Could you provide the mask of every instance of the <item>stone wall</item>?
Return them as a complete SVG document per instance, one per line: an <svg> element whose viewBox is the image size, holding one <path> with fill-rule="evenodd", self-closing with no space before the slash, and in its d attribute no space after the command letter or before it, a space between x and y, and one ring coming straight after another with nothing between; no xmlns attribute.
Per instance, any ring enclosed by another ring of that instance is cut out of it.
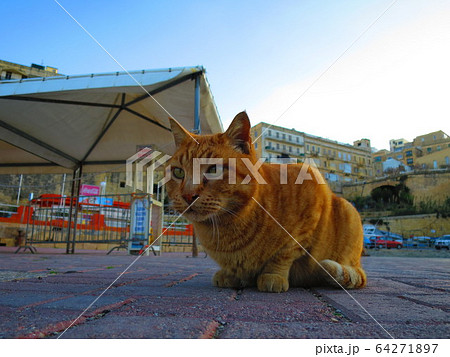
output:
<svg viewBox="0 0 450 357"><path fill-rule="evenodd" d="M437 202L441 202L450 196L450 170L439 170L437 171L421 172L404 175L399 175L356 184L346 185L342 186L342 196L347 199L352 200L360 196L369 196L372 190L378 187L386 185L394 185L399 184L402 177L406 177L405 184L410 189L410 193L414 196L414 201L416 204L423 201L432 200Z"/></svg>
<svg viewBox="0 0 450 357"><path fill-rule="evenodd" d="M395 216L388 217L376 216L363 218L363 224L370 224L370 220L378 220L383 221L383 224L377 226L380 230L385 230L389 227L391 232L403 235L404 239L413 236L422 236L437 237L446 234L450 234L450 218L444 218L440 217L438 218L436 214L430 214L426 215ZM436 231L433 234L432 230Z"/></svg>

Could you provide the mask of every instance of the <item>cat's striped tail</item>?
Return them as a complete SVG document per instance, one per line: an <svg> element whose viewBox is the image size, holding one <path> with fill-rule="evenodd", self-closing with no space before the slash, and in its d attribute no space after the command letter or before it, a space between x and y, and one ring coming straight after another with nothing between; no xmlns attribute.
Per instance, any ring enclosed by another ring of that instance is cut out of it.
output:
<svg viewBox="0 0 450 357"><path fill-rule="evenodd" d="M332 260L322 260L320 263L324 269L326 269L329 274L323 271L325 281L330 285L338 287L342 287L346 289L352 289L361 288L365 286L367 281L366 275L364 271L361 267L354 267L346 265L342 265Z"/></svg>

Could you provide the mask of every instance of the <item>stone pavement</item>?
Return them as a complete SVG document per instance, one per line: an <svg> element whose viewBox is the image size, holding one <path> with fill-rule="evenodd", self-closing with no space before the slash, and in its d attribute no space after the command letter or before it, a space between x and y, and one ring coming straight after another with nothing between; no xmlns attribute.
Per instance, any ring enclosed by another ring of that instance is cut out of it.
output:
<svg viewBox="0 0 450 357"><path fill-rule="evenodd" d="M217 267L213 260L202 258L185 258L187 254L167 253L159 257L143 255L61 338L389 338L388 334L344 291L330 288L303 289L297 288L282 294L261 293L254 289L239 290L214 288L210 281ZM136 257L120 252L106 256L104 252L84 252L73 255L66 255L52 249L38 248L38 254L22 253L15 255L12 248L0 247L0 338L57 338L105 288L109 286ZM394 338L450 338L449 301L450 259L363 257L364 266L368 274L369 284L367 288L349 292Z"/></svg>

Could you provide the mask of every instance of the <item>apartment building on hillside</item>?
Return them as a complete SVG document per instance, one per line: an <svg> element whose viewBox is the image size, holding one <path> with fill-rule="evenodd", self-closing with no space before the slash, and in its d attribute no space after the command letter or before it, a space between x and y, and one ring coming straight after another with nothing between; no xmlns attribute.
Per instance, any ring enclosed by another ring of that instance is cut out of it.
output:
<svg viewBox="0 0 450 357"><path fill-rule="evenodd" d="M386 168L392 168L392 166L383 164L388 160L395 160L400 163L397 171L404 171L409 170L406 168L413 168L417 162L417 158L422 157L422 150L419 148L413 146L411 142L410 142L400 148L397 148L396 151L380 150L372 154L373 158L374 166L374 172L376 177L384 176Z"/></svg>
<svg viewBox="0 0 450 357"><path fill-rule="evenodd" d="M305 158L313 159L316 165L329 183L347 183L367 180L373 176L373 160L371 155L370 140L366 139L355 141L354 145L346 144L295 130L277 126L273 126L266 123L260 123L251 128L251 135L253 140L255 140L255 148L258 157L268 159L291 158L295 158L299 161L304 161Z"/></svg>
<svg viewBox="0 0 450 357"><path fill-rule="evenodd" d="M404 147L411 143L405 139L403 138L401 139L392 139L389 141L390 145L390 151L394 152L398 151L402 151Z"/></svg>
<svg viewBox="0 0 450 357"><path fill-rule="evenodd" d="M424 155L430 154L437 151L440 151L446 148L450 147L450 137L446 133L441 130L427 134L418 136L413 140L413 145L421 149Z"/></svg>
<svg viewBox="0 0 450 357"><path fill-rule="evenodd" d="M404 139L395 139L390 140L390 150L381 150L373 153L373 157L375 176L383 176L389 173L385 168L392 169L393 165L386 165L387 160L396 160L402 164L397 166L396 171L408 171L411 169L417 169L421 170L426 169L440 169L450 167L449 158L450 138L443 130L434 132L418 136L411 142Z"/></svg>

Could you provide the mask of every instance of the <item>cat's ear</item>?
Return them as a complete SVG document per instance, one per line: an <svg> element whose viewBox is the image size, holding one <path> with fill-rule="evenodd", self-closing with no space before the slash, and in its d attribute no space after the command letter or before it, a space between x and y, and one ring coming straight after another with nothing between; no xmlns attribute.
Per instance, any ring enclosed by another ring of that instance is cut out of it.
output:
<svg viewBox="0 0 450 357"><path fill-rule="evenodd" d="M189 134L183 127L180 123L174 119L169 117L169 120L172 133L173 134L176 146L179 147L184 140Z"/></svg>
<svg viewBox="0 0 450 357"><path fill-rule="evenodd" d="M236 115L232 122L228 128L225 133L231 140L234 147L245 154L249 154L251 145L250 128L251 130L250 122L247 113L244 111Z"/></svg>

